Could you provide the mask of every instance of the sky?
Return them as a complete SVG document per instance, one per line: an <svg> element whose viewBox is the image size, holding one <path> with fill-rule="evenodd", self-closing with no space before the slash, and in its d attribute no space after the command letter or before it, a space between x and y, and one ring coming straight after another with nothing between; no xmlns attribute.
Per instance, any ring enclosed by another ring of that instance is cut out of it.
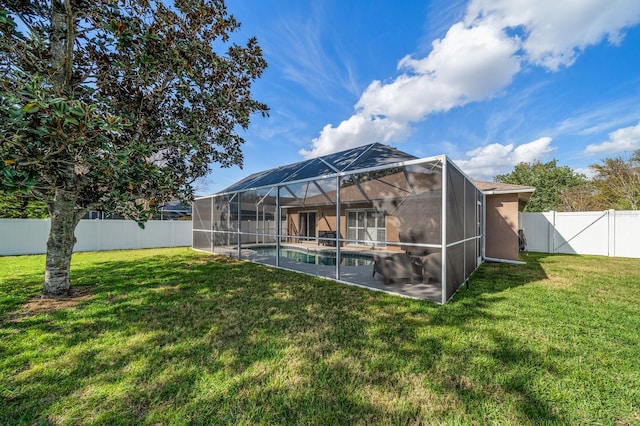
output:
<svg viewBox="0 0 640 426"><path fill-rule="evenodd" d="M233 38L239 42L256 36L269 66L252 87L254 98L270 106L269 118L253 115L249 130L239 132L245 140L243 168L212 168L211 174L199 181L195 190L200 196L216 192L255 172L375 142L387 144L421 158L446 154L471 178L491 181L498 174L509 173L517 163L557 160L559 165L590 175L589 166L609 157L625 156L640 146L640 0L403 0L395 2L374 0L227 0L227 9L242 25Z"/></svg>

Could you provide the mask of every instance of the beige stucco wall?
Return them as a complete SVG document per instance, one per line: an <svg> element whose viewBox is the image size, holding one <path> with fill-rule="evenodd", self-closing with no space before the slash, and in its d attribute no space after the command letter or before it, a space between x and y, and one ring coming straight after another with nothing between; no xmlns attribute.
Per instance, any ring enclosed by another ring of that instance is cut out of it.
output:
<svg viewBox="0 0 640 426"><path fill-rule="evenodd" d="M409 230L420 231L424 239L415 242L419 243L440 244L440 225L441 203L423 199L411 199L404 202L401 208L397 208L395 214L389 214L386 218L386 240L391 243L397 242L397 245L391 244L386 247L386 251L402 251L400 235L401 231L408 232ZM315 207L287 209L287 231L290 236L298 235L299 212L316 212L316 237L323 231L336 231L336 211L335 206L317 206ZM342 214L340 220L340 237L346 238L347 234L345 212L349 210L370 209L374 206L370 203L351 203L343 205ZM290 238L289 242L298 242L297 238ZM382 205L376 205L376 209L381 209Z"/></svg>
<svg viewBox="0 0 640 426"><path fill-rule="evenodd" d="M290 235L298 235L299 217L299 212L316 212L315 236L317 237L321 231L332 231L336 230L336 223L335 206L319 206L300 209L287 209L287 233ZM342 217L341 220L340 234L343 238L346 233L346 227L344 217ZM298 242L298 240L292 237L291 242Z"/></svg>
<svg viewBox="0 0 640 426"><path fill-rule="evenodd" d="M486 257L513 260L518 260L518 195L515 194L486 195Z"/></svg>
<svg viewBox="0 0 640 426"><path fill-rule="evenodd" d="M289 235L298 235L299 212L316 212L316 231L315 235L318 236L321 231L335 231L337 223L335 206L316 206L318 207L313 207L297 209L287 209L287 231ZM340 238L346 238L346 219L343 213L340 219ZM345 210L355 208L371 208L370 204L365 203L355 205L345 206ZM297 239L293 238L291 242L297 242Z"/></svg>

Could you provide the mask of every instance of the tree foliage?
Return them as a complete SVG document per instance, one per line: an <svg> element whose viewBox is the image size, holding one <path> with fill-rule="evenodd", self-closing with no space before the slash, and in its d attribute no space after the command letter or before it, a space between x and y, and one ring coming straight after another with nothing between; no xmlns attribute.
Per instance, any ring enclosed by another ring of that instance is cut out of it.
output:
<svg viewBox="0 0 640 426"><path fill-rule="evenodd" d="M252 113L266 114L267 106L251 98L251 85L267 67L256 39L251 37L244 46L232 42L230 36L240 25L228 12L222 0L176 0L171 8L165 1L141 0L40 0L32 1L0 0L0 189L29 195L46 202L52 222L45 279L45 293L60 293L68 290L68 264L59 255L70 258L74 242L73 231L86 209L101 209L115 212L143 223L155 206L176 198L186 201L192 196L194 180L208 173L213 162L228 166L242 163L240 128L247 129ZM60 274L63 280L66 267L66 281L56 289L47 285L51 273Z"/></svg>
<svg viewBox="0 0 640 426"><path fill-rule="evenodd" d="M19 218L42 219L48 217L48 212L46 204L40 201L34 200L22 194L18 193L8 194L0 192L0 218Z"/></svg>
<svg viewBox="0 0 640 426"><path fill-rule="evenodd" d="M558 166L555 159L545 163L537 161L530 163L526 163L522 162L516 165L514 169L511 173L496 176L495 181L504 183L527 186L531 186L536 188L529 201L525 207L525 211L532 212L541 212L555 210L562 210L563 204L562 194L569 190L574 190L578 188L582 188L588 183L587 179L584 175L574 172L569 166Z"/></svg>
<svg viewBox="0 0 640 426"><path fill-rule="evenodd" d="M609 158L603 159L600 164L590 165L595 172L593 180L594 194L594 198L600 209L638 210L640 207L640 150L635 150L626 161L623 157Z"/></svg>
<svg viewBox="0 0 640 426"><path fill-rule="evenodd" d="M571 212L592 211L601 210L601 206L594 197L594 189L591 181L588 181L583 184L571 187L566 189L560 194L561 204L557 209L558 211Z"/></svg>

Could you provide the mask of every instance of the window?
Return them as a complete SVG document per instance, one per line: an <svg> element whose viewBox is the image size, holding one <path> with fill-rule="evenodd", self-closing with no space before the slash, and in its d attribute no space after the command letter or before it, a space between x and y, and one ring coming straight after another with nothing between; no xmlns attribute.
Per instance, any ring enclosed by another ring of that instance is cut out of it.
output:
<svg viewBox="0 0 640 426"><path fill-rule="evenodd" d="M383 242L386 240L386 216L384 212L377 211L373 209L365 210L349 210L346 212L347 218L347 238L351 240L359 240L356 244L367 245L372 245L371 241L376 241L375 246L384 246Z"/></svg>

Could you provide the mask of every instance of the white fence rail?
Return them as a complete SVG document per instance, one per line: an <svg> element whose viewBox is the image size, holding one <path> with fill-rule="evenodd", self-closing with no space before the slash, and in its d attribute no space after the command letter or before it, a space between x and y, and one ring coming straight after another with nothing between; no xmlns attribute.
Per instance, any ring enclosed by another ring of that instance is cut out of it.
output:
<svg viewBox="0 0 640 426"><path fill-rule="evenodd" d="M527 250L536 252L603 255L603 256L640 258L640 211L622 211L608 210L595 212L568 212L520 213L520 228L524 231L527 241Z"/></svg>
<svg viewBox="0 0 640 426"><path fill-rule="evenodd" d="M77 242L74 248L74 252L122 249L132 249L166 247L191 246L192 242L192 221L150 221L145 224L145 230L141 229L134 221L120 220L81 220L75 231ZM42 254L46 252L46 245L51 222L47 219L0 219L0 255Z"/></svg>

